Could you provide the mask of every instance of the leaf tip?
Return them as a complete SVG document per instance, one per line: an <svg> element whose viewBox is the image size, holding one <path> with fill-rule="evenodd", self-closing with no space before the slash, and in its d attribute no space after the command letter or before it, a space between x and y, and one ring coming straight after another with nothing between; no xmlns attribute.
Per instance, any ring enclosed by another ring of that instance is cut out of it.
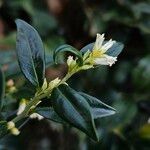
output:
<svg viewBox="0 0 150 150"><path fill-rule="evenodd" d="M24 21L18 18L16 19L15 20L16 25L17 25L21 22Z"/></svg>

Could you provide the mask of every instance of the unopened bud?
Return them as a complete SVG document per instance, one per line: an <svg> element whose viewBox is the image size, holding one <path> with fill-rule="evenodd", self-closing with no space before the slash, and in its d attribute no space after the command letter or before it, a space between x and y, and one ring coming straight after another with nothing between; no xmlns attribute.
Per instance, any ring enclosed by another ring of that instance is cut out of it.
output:
<svg viewBox="0 0 150 150"><path fill-rule="evenodd" d="M39 120L43 120L41 119L45 118L37 113L32 113L30 116L31 119L36 119L37 118Z"/></svg>
<svg viewBox="0 0 150 150"><path fill-rule="evenodd" d="M27 102L27 100L26 99L22 99L19 105L19 106L18 110L17 115L20 115L25 109Z"/></svg>
<svg viewBox="0 0 150 150"><path fill-rule="evenodd" d="M15 127L15 126L14 122L11 121L7 123L7 129L9 130Z"/></svg>
<svg viewBox="0 0 150 150"><path fill-rule="evenodd" d="M14 86L14 81L11 79L9 79L6 84L7 87L11 87Z"/></svg>
<svg viewBox="0 0 150 150"><path fill-rule="evenodd" d="M10 130L13 135L19 135L20 133L20 131L16 128L15 127Z"/></svg>
<svg viewBox="0 0 150 150"><path fill-rule="evenodd" d="M12 93L16 92L16 87L13 86L9 88L9 92Z"/></svg>

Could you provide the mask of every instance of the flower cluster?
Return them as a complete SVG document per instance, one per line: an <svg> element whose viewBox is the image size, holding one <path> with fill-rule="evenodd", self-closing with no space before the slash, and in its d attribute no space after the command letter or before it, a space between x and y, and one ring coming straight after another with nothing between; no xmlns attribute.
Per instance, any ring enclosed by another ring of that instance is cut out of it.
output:
<svg viewBox="0 0 150 150"><path fill-rule="evenodd" d="M86 70L92 68L94 67L92 66L99 65L107 65L111 66L117 61L117 57L109 56L107 53L108 50L112 47L115 42L111 38L108 42L104 42L105 38L104 39L104 34L100 35L102 34L97 34L96 41L94 45L92 50L91 51L89 50L84 54L83 59L84 63L83 61L83 66L81 66L79 70ZM74 67L75 69L76 63L76 59L74 60L72 56L69 56L67 60L67 64L69 69L68 70L69 73Z"/></svg>
<svg viewBox="0 0 150 150"><path fill-rule="evenodd" d="M15 123L13 121L9 121L7 124L7 129L14 135L19 135L20 133L20 131L15 127Z"/></svg>

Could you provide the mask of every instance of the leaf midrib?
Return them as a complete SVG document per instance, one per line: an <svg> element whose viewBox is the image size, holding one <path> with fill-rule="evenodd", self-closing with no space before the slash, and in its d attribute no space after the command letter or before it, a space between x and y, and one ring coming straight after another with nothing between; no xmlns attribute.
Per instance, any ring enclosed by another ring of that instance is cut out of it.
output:
<svg viewBox="0 0 150 150"><path fill-rule="evenodd" d="M37 86L39 87L38 77L36 71L33 59L31 48L29 43L30 43L26 34L24 31L25 30L22 30L23 34L24 34L27 41L27 43L29 47L30 50L29 51L30 54L32 59L31 60L32 64L35 77L37 81L36 81L38 85Z"/></svg>

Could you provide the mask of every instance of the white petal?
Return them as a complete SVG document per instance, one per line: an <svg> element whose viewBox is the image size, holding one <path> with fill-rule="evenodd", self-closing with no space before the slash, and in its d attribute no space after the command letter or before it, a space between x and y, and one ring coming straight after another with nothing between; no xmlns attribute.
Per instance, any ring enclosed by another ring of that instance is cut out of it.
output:
<svg viewBox="0 0 150 150"><path fill-rule="evenodd" d="M107 65L112 66L115 62L116 60L117 62L117 57L107 56L109 55L103 55L103 57L97 58L94 60L95 64L98 65Z"/></svg>
<svg viewBox="0 0 150 150"><path fill-rule="evenodd" d="M114 57L106 55L105 57L107 58L107 63L108 61L109 66L111 66L117 61L117 57Z"/></svg>
<svg viewBox="0 0 150 150"><path fill-rule="evenodd" d="M109 65L106 58L102 57L103 58L98 58L94 59L95 66L96 65Z"/></svg>
<svg viewBox="0 0 150 150"><path fill-rule="evenodd" d="M94 47L94 49L99 50L97 49L101 49L102 45L103 42L105 38L104 39L104 34L100 35L102 34L97 34L96 41Z"/></svg>
<svg viewBox="0 0 150 150"><path fill-rule="evenodd" d="M115 42L116 41L112 41L112 39L110 40L103 45L102 48L104 54L108 49L112 47Z"/></svg>

